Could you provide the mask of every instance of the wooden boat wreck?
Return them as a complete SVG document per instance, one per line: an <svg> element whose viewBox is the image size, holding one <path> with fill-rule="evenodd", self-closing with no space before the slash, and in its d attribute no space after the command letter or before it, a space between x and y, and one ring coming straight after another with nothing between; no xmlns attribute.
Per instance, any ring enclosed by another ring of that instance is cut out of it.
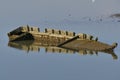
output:
<svg viewBox="0 0 120 80"><path fill-rule="evenodd" d="M61 30L47 29L46 27L45 32L40 32L40 29L37 27L29 27L28 25L26 26L22 26L8 33L9 41L15 41L30 40L36 40L34 41L46 40L59 41L69 39L75 36L75 33L74 32L62 31Z"/></svg>
<svg viewBox="0 0 120 80"><path fill-rule="evenodd" d="M63 31L63 30L47 29L46 27L44 32L40 32L40 29L36 27L31 27L27 25L28 26L22 26L8 33L9 41L12 42L20 41L31 40L35 41L39 43L43 42L44 43L48 44L49 43L47 42L52 43L48 45L52 46L61 47L63 48L77 50L83 49L87 50L102 51L113 51L114 49L117 45L117 43L114 43L111 45L98 41L98 40L97 36L95 39L92 35L85 34L83 33L75 34L75 32Z"/></svg>

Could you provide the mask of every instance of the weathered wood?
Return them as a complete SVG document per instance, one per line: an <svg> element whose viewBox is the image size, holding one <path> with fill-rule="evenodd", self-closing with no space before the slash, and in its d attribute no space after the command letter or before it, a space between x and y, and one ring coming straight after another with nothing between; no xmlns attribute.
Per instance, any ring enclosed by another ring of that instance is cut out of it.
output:
<svg viewBox="0 0 120 80"><path fill-rule="evenodd" d="M47 29L46 27L45 32L40 32L40 29L36 27L29 27L28 25L26 26L20 27L8 33L9 39L9 41L13 41L18 40L16 41L20 40L24 40L28 39L26 40L31 40L31 39L35 40L39 40L39 38L46 38L50 40L51 38L53 40L54 38L54 41L61 41L61 39L67 40L68 39L74 36L76 34L73 32L68 32L68 36L66 33L66 31L51 29ZM20 39L25 36L28 36L28 34L26 35L25 33L29 33L31 37L28 37L25 39Z"/></svg>
<svg viewBox="0 0 120 80"><path fill-rule="evenodd" d="M61 46L66 44L72 41L77 39L78 38L80 37L78 36L76 36L63 42L59 44L58 43L58 47L62 47Z"/></svg>
<svg viewBox="0 0 120 80"><path fill-rule="evenodd" d="M66 47L72 49L79 49L77 50L81 49L100 50L100 51L105 50L111 50L109 49L113 50L117 45L116 43L113 45L109 45L105 43L99 42L97 37L95 38L91 35L86 34L84 33L80 33L75 36L75 32L66 31L62 30L48 29L46 27L45 32L40 32L40 29L36 27L31 27L27 25L28 26L22 26L8 33L9 41L17 41L32 40L42 42L42 41L46 42L47 45L47 42L51 42L51 45L54 45L59 47L63 46L61 47Z"/></svg>
<svg viewBox="0 0 120 80"><path fill-rule="evenodd" d="M74 40L72 41L67 44L62 45L62 47L67 47L68 48L80 50L81 49L94 50L100 51L105 50L113 50L116 46L117 48L117 43L115 43L112 45L111 45L97 41L91 40ZM71 45L72 45L72 46L71 47Z"/></svg>

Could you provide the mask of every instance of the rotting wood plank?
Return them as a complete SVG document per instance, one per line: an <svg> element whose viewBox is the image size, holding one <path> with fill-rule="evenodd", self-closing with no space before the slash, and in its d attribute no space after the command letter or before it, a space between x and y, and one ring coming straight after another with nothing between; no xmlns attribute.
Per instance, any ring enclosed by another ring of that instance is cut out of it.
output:
<svg viewBox="0 0 120 80"><path fill-rule="evenodd" d="M56 47L61 47L61 46L70 42L79 38L79 36L78 35L74 37L63 42L57 45L59 46Z"/></svg>

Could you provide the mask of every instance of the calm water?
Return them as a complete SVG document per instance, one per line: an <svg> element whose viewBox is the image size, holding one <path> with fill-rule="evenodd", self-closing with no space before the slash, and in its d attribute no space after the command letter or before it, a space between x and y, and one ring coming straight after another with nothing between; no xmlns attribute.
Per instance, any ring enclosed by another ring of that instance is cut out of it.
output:
<svg viewBox="0 0 120 80"><path fill-rule="evenodd" d="M119 73L120 75L120 68L119 70L120 64L120 58L119 60L120 53L119 55L120 49L119 51L120 47L119 44L115 51L114 51L118 58L117 60L114 60L112 56L109 54L99 52L98 55L91 55L89 54L85 55L81 55L78 53L73 54L69 53L45 52L45 49L41 47L39 52L31 51L28 52L24 50L20 50L12 47L8 47L8 38L6 33L12 29L17 27L16 26L11 28L10 29L10 30L3 28L2 27L0 38L1 36L0 45L1 43L0 50L0 65L1 63L0 70L0 79L3 80L9 80L7 79L14 80L22 80L20 79L27 80L31 80L35 79L37 80L41 79L48 80L55 80L55 79L59 80L63 79L64 80L71 80L75 79L78 80L82 79L87 80L91 79L93 80L97 79L98 80L108 80L106 79L113 80L119 80L120 78ZM76 25L74 24L66 24L66 26L63 26L59 25L53 26L53 28L66 29L77 32L82 32L94 35L94 36L98 36L100 41L110 44L111 44L114 42L118 42L118 45L120 42L119 33L120 27L119 29L120 24L119 22L111 23L113 22L107 23L101 23L88 22L84 23L81 23Z"/></svg>
<svg viewBox="0 0 120 80"><path fill-rule="evenodd" d="M20 0L19 1L13 0L8 1L6 0L2 0L0 3L0 14L1 12L0 19L0 72L0 80L120 80L120 45L120 36L119 38L120 30L120 22L114 21L110 19L105 19L101 21L100 22L101 15L105 16L109 14L116 13L120 12L119 7L119 0L97 0L93 3L89 0L61 0L57 1L55 0L51 0L51 2L47 0L32 0L34 1ZM43 32L44 28L53 28L57 29L73 31L77 33L87 33L99 38L99 41L111 44L114 42L118 42L118 46L114 51L118 58L118 59L114 60L111 54L104 53L99 51L97 56L96 54L90 55L91 54L83 55L78 54L80 53L76 53L74 54L69 52L67 53L50 52L46 52L44 47L40 48L40 52L34 51L30 51L28 52L22 49L18 49L13 47L8 46L8 41L7 32L8 32L18 27L19 26L26 25L28 24L31 26L38 26Z"/></svg>

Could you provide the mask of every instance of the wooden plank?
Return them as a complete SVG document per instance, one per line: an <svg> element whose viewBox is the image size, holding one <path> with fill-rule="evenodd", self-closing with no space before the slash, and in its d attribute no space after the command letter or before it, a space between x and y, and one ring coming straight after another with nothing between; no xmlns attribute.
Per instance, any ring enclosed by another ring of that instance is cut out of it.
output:
<svg viewBox="0 0 120 80"><path fill-rule="evenodd" d="M77 39L78 38L80 37L78 35L74 37L63 42L59 44L58 43L58 47L62 47L61 46L70 42Z"/></svg>

